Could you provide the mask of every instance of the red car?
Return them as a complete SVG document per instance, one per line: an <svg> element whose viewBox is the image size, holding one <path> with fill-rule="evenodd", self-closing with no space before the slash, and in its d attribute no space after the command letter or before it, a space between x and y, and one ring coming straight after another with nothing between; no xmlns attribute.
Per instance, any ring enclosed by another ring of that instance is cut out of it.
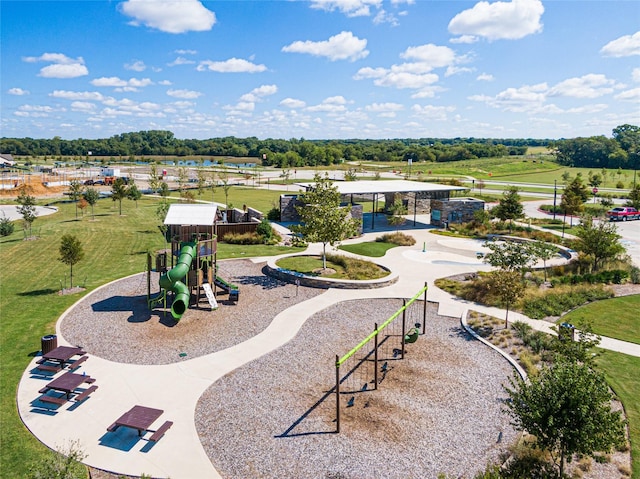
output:
<svg viewBox="0 0 640 479"><path fill-rule="evenodd" d="M610 221L620 221L635 220L640 219L640 213L636 208L628 207L616 207L606 212Z"/></svg>

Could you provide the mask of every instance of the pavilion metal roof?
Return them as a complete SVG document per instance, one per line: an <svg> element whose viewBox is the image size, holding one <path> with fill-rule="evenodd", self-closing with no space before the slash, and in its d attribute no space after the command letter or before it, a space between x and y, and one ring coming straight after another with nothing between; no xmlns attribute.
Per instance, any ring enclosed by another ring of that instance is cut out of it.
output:
<svg viewBox="0 0 640 479"><path fill-rule="evenodd" d="M216 218L217 207L213 204L171 204L164 221L164 225L187 225L210 226L214 225Z"/></svg>
<svg viewBox="0 0 640 479"><path fill-rule="evenodd" d="M336 181L332 183L338 190L340 194L373 194L396 193L435 192L456 191L466 190L469 188L416 181L404 180L371 180L359 181ZM297 185L305 189L313 186L316 183L297 183Z"/></svg>

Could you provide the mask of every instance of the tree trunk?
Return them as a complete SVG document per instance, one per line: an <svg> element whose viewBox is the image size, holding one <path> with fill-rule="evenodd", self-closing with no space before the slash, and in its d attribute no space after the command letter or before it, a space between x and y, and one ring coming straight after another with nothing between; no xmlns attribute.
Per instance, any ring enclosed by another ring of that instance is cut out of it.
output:
<svg viewBox="0 0 640 479"><path fill-rule="evenodd" d="M323 269L325 269L325 271L327 267L326 264L326 243L323 243L323 250L322 257Z"/></svg>
<svg viewBox="0 0 640 479"><path fill-rule="evenodd" d="M70 289L74 288L73 287L73 264L71 264L70 267Z"/></svg>

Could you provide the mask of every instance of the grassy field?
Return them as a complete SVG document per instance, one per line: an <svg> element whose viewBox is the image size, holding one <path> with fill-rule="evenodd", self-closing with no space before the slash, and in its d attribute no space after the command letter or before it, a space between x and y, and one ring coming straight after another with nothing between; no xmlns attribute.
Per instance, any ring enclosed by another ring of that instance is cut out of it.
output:
<svg viewBox="0 0 640 479"><path fill-rule="evenodd" d="M632 465L632 479L640 479L640 400L640 381L638 373L640 369L640 358L622 354L606 351L597 359L597 363L603 371L608 382L623 404L629 425L631 443ZM620 312L619 308L611 313Z"/></svg>
<svg viewBox="0 0 640 479"><path fill-rule="evenodd" d="M74 284L86 287L87 293L106 282L145 270L147 251L164 248L165 242L157 227L159 221L155 215L158 200L142 199L137 207L130 201L123 201L123 215L119 217L117 208L111 200L103 199L95 207L95 222L88 216L76 221L74 204L58 203L60 210L57 214L36 219L32 228L39 238L24 242L20 222L16 222L16 230L11 236L0 238L0 309L2 316L0 323L0 428L0 476L4 478L26 477L30 461L40 461L49 452L26 429L19 419L15 405L17 385L28 361L40 350L40 337L54 332L55 322L62 312L80 298L81 294L60 296L58 292L64 282L69 286L69 267L58 261L60 236L67 233L75 235L81 240L86 257L74 267ZM218 258L262 256L290 252L291 248L282 247L229 245L220 244ZM253 206L247 193L241 197Z"/></svg>
<svg viewBox="0 0 640 479"><path fill-rule="evenodd" d="M581 321L589 320L595 333L602 336L606 336L638 344L640 344L640 315L637 314L640 309L640 295L632 295L610 299L589 304L579 308L563 316L562 320L574 324L580 324Z"/></svg>
<svg viewBox="0 0 640 479"><path fill-rule="evenodd" d="M338 248L355 254L372 257L381 257L385 255L388 250L397 246L394 244L377 241L367 242L346 245L342 245Z"/></svg>

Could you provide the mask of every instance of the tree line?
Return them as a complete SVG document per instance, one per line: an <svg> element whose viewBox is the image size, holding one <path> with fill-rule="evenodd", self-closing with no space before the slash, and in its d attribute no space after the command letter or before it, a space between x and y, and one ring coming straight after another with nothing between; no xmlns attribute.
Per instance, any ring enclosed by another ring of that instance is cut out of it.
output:
<svg viewBox="0 0 640 479"><path fill-rule="evenodd" d="M640 127L627 124L616 127L612 131L612 138L601 136L583 137L561 140L554 142L550 145L554 150L558 163L564 166L592 168L623 169L637 169L640 165Z"/></svg>
<svg viewBox="0 0 640 479"><path fill-rule="evenodd" d="M444 162L511 155L524 155L530 146L547 146L552 140L520 139L488 139L466 138L441 139L435 138L378 140L360 139L343 140L269 139L225 137L201 140L195 139L177 139L171 131L153 130L119 134L106 139L87 139L65 140L57 136L52 139L12 138L0 138L0 152L19 156L77 157L86 158L90 156L111 157L120 161L142 156L194 156L207 157L224 156L241 158L252 157L262 161L265 166L293 167L312 166L326 166L344 161L417 161Z"/></svg>

